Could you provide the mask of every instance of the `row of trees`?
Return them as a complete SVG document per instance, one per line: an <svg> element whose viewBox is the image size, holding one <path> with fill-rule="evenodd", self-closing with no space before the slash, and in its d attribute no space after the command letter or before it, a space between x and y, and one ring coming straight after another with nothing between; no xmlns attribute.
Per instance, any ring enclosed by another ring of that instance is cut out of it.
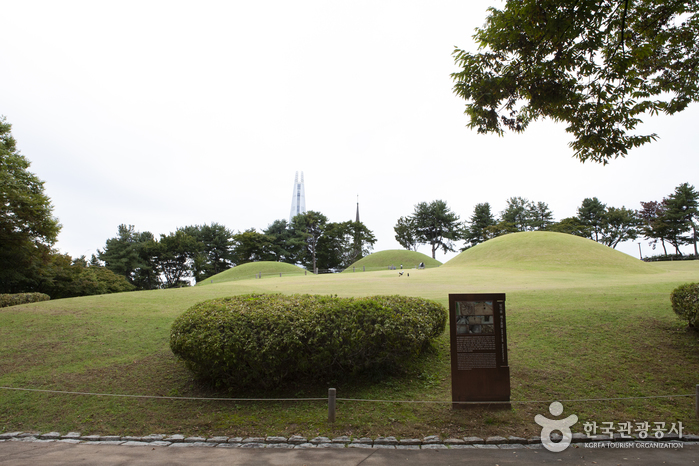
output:
<svg viewBox="0 0 699 466"><path fill-rule="evenodd" d="M261 233L253 229L235 233L220 224L186 226L167 235L161 234L159 239L149 232L138 232L133 225L119 225L117 236L106 241L105 248L97 253L92 262L102 261L108 269L124 277L137 289L149 289L177 287L187 283L189 278L193 278L198 282L234 266L257 261L275 261L301 265L316 273L320 270L335 270L345 268L371 251L376 240L372 232L361 222L329 222L326 216L318 212L311 211L293 217L291 224L284 220L276 220Z"/></svg>
<svg viewBox="0 0 699 466"><path fill-rule="evenodd" d="M695 256L699 256L697 249L697 227L695 220L699 219L699 195L692 185L684 183L677 187L672 194L660 201L641 202L642 208L638 213L641 224L641 230L644 237L649 240L654 249L659 242L662 246L664 254L667 255L666 242L673 246L676 254L681 255L680 246L689 244L693 245Z"/></svg>
<svg viewBox="0 0 699 466"><path fill-rule="evenodd" d="M659 201L640 202L642 208L638 210L610 207L600 202L597 198L585 199L578 211L577 217L567 218L552 227L552 231L560 231L590 238L614 248L621 242L642 237L655 249L658 243L662 245L663 255L668 256L667 244L673 245L675 255L682 256L680 246L692 244L695 257L697 253L697 230L696 223L699 219L699 193L690 183L681 183L671 194Z"/></svg>
<svg viewBox="0 0 699 466"><path fill-rule="evenodd" d="M551 230L589 238L613 248L624 241L637 239L640 233L640 222L636 211L622 207L618 208L604 204L597 197L584 199L577 211L577 216L566 218L551 226Z"/></svg>
<svg viewBox="0 0 699 466"><path fill-rule="evenodd" d="M544 202L531 202L518 196L508 199L506 208L497 221L493 215L489 203L477 204L469 222L459 222L459 216L451 211L444 200L436 200L429 203L423 202L416 205L413 214L405 217L400 217L394 227L395 238L405 249L416 250L420 244L430 244L432 257L435 258L436 251L441 248L444 253L455 250L455 242L463 240L467 243L461 251L494 237L511 232L547 229L554 224L552 212Z"/></svg>
<svg viewBox="0 0 699 466"><path fill-rule="evenodd" d="M374 234L361 221L329 222L326 216L314 210L294 216L290 224L285 220L276 220L260 233L253 228L234 236L233 256L236 264L240 264L262 260L282 262L300 265L315 272L322 271L331 271L343 269L365 256L370 254L376 241Z"/></svg>
<svg viewBox="0 0 699 466"><path fill-rule="evenodd" d="M98 251L97 257L93 256L93 261L102 261L108 269L124 277L138 289L155 289L163 287L173 287L184 283L185 278L209 276L230 267L228 254L231 232L217 224L182 228L173 233L162 235L159 240L150 232L138 232L133 225L123 225L118 226L118 235L106 241L105 249Z"/></svg>
<svg viewBox="0 0 699 466"><path fill-rule="evenodd" d="M558 222L554 221L553 214L546 203L530 201L521 197L513 197L507 200L506 208L496 218L489 203L478 203L468 221L459 223L459 216L452 212L443 200L417 204L412 215L399 218L394 228L396 240L406 249L415 250L422 244L430 244L433 259L437 250L455 252L455 241L465 241L462 251L495 237L512 232L543 230L561 232L589 238L613 248L622 242L643 237L655 248L660 243L666 256L667 252L666 244L673 245L676 254L681 255L680 245L692 245L697 256L697 222L699 218L699 193L687 182L676 187L674 192L660 201L641 202L642 210L636 210L620 207L608 206L595 197L583 199L576 216L565 218Z"/></svg>

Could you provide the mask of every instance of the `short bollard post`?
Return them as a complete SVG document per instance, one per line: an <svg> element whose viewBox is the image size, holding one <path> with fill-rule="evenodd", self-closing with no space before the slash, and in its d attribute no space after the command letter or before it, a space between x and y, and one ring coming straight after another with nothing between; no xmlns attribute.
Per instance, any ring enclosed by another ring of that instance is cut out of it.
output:
<svg viewBox="0 0 699 466"><path fill-rule="evenodd" d="M697 418L699 419L699 384L697 384L696 387L696 396L695 413Z"/></svg>
<svg viewBox="0 0 699 466"><path fill-rule="evenodd" d="M328 388L328 423L335 423L336 413L336 388Z"/></svg>
<svg viewBox="0 0 699 466"><path fill-rule="evenodd" d="M280 279L282 277L282 273L280 271Z"/></svg>

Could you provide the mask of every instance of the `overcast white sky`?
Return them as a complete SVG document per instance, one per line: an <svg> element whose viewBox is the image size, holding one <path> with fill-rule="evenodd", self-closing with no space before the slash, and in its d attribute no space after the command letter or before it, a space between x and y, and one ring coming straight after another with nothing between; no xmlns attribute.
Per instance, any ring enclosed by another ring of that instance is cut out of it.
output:
<svg viewBox="0 0 699 466"><path fill-rule="evenodd" d="M74 257L93 254L124 223L159 236L182 226L218 222L235 231L264 227L289 215L295 171L305 172L306 209L320 211L332 221L353 220L359 194L361 219L377 236L375 251L400 248L392 231L398 217L410 214L418 202L442 199L466 221L477 203L488 202L498 214L512 195L547 203L557 220L574 215L583 198L595 196L608 205L638 209L641 201L660 200L684 181L699 187L697 156L699 141L697 104L677 116L647 118L645 127L661 139L605 166L582 164L573 158L564 126L546 121L534 123L524 135L484 136L466 128L464 102L453 95L450 74L456 70L451 54L455 46L475 50L472 33L484 23L487 6L502 6L502 1L327 1L62 1L2 0L0 113L10 121L21 152L33 163L31 168L43 181L63 228L56 247ZM638 258L638 243L625 243L617 248ZM644 256L653 253L643 241ZM442 262L455 255L437 255Z"/></svg>

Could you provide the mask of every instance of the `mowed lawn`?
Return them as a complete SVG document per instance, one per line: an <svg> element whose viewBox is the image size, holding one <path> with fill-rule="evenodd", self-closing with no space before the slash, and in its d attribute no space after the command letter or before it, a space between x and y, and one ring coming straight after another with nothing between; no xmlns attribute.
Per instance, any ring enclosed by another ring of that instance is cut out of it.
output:
<svg viewBox="0 0 699 466"><path fill-rule="evenodd" d="M132 435L173 432L188 435L378 436L394 435L399 437L489 435L538 436L541 429L534 421L535 414L547 414L550 401L694 394L699 378L699 332L689 331L671 310L669 293L680 284L699 280L699 262L625 263L627 256L601 257L587 266L581 258L573 268L567 262L575 254L591 255L587 243L568 244L569 259L547 257L540 245L528 245L539 264L522 256L473 250L438 268L420 270L363 272L230 281L192 288L138 292L60 300L0 309L0 386L95 393L191 397L299 398L327 396L327 387L336 387L338 398L427 401L450 401L448 331L438 341L433 352L410 364L402 375L327 382L321 386L290 386L274 392L226 392L198 384L169 350L169 331L172 320L196 302L212 298L254 292L309 293L354 296L397 294L433 299L447 306L449 293L505 292L513 409L508 411L452 410L449 403L408 403L339 401L336 423L327 424L327 405L321 401L296 402L218 401L151 399L41 393L0 389L0 431L50 431ZM699 433L693 397L589 401L563 401L566 414L576 413L581 420L572 430L582 432L582 422L648 422L683 423L685 433ZM532 238L511 236L524 243L499 245L518 249Z"/></svg>

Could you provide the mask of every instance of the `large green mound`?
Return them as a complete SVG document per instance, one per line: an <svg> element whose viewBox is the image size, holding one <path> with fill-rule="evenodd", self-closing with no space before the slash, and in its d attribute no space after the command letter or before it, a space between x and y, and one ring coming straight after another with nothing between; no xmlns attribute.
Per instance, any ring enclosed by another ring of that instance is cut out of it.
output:
<svg viewBox="0 0 699 466"><path fill-rule="evenodd" d="M482 243L465 251L444 264L444 267L464 267L475 266L548 271L595 272L656 273L655 269L640 260L589 239L562 233L537 231L507 234Z"/></svg>
<svg viewBox="0 0 699 466"><path fill-rule="evenodd" d="M359 260L348 267L345 271L353 272L353 268L360 270L385 270L392 265L399 269L402 264L404 269L416 268L420 263L424 263L425 268L440 267L442 263L422 253L406 250L387 250L374 253Z"/></svg>
<svg viewBox="0 0 699 466"><path fill-rule="evenodd" d="M243 264L232 268L211 277L199 283L201 285L247 279L253 279L262 274L262 278L273 276L279 276L280 272L283 276L288 275L296 275L303 274L307 271L297 266L286 263L270 261L261 261Z"/></svg>

